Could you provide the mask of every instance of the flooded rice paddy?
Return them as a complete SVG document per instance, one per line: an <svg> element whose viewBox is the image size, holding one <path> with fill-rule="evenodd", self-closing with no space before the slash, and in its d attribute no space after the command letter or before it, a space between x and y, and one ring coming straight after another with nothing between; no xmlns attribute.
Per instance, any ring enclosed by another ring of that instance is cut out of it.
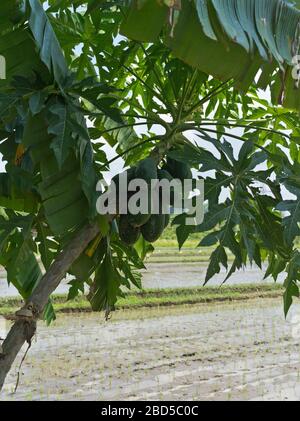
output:
<svg viewBox="0 0 300 421"><path fill-rule="evenodd" d="M9 376L2 400L90 400L234 400L300 400L299 306L294 306L288 321L284 320L281 300L259 300L248 304L207 305L133 311L121 311L114 314L112 319L106 322L98 314L74 315L59 315L58 321L48 329L41 323L38 330L38 336L23 366L19 389L16 395L11 395L16 379L17 364Z"/></svg>
<svg viewBox="0 0 300 421"><path fill-rule="evenodd" d="M282 299L259 299L250 302L221 304L208 304L122 311L115 312L109 321L104 321L102 314L59 314L56 322L49 329L41 322L38 329L38 334L22 368L19 388L16 394L12 394L17 376L17 369L23 353L19 357L9 376L0 400L178 400L300 400L300 305L294 306L288 320L284 320ZM143 288L170 288L202 286L208 262L187 254L175 259L164 250L157 262L154 258L147 263L147 271L143 271ZM228 281L228 285L251 283L261 283L265 273L257 267L249 267L244 271L239 271ZM17 291L12 287L7 288L5 274L0 272L0 296L15 296ZM221 285L225 277L225 270L211 280L210 285ZM65 293L69 289L65 279L55 293ZM4 331L9 329L9 324L2 319L1 336L5 336Z"/></svg>
<svg viewBox="0 0 300 421"><path fill-rule="evenodd" d="M207 263L203 262L184 263L169 262L171 263L147 263L147 270L143 270L143 288L156 288L160 289L171 288L184 288L202 286L204 282L207 267ZM264 280L264 271L255 266L249 267L245 270L237 271L225 284L230 285L267 282L273 282L271 278ZM6 281L5 274L2 270L0 273L0 297L9 297L19 295L13 285L8 287ZM213 277L209 282L209 286L217 286L221 285L226 277L226 273L223 269L221 273ZM61 294L67 293L69 288L67 284L68 280L64 280L55 292ZM281 276L277 282L282 282L283 278Z"/></svg>

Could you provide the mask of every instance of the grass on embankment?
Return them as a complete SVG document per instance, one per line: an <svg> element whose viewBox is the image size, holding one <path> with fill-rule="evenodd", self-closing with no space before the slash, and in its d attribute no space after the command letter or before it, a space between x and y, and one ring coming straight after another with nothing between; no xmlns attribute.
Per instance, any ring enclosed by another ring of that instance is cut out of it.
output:
<svg viewBox="0 0 300 421"><path fill-rule="evenodd" d="M130 292L126 293L124 297L119 299L115 309L134 309L150 307L157 307L207 303L237 301L261 298L276 298L282 296L283 290L281 285L275 284L249 284L242 285L215 287L189 288L166 289L160 290L154 289ZM90 305L84 296L77 297L74 301L66 301L66 296L58 295L54 295L52 299L56 312L79 312L90 311ZM0 301L0 315L6 315L14 313L21 305L21 300L14 298L2 298Z"/></svg>
<svg viewBox="0 0 300 421"><path fill-rule="evenodd" d="M158 240L154 243L154 247L157 248L165 248L163 247L172 248L178 250L178 242L176 238L172 239L167 239L163 238ZM197 249L197 248L199 244L200 240L191 239L190 241L189 239L185 242L184 247L186 248Z"/></svg>
<svg viewBox="0 0 300 421"><path fill-rule="evenodd" d="M153 254L151 254L147 257L146 262L157 263L161 263L182 262L186 263L199 262L209 262L211 255L215 249L215 247L198 247L199 241L194 239L188 240L186 242L180 251L178 247L178 243L176 239L159 239L154 245L155 249ZM233 261L234 257L229 251L228 256L229 261Z"/></svg>

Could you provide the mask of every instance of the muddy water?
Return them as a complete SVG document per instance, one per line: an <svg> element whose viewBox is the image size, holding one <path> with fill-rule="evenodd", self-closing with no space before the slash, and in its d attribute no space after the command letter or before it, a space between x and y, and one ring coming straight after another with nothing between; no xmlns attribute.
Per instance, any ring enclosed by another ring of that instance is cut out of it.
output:
<svg viewBox="0 0 300 421"><path fill-rule="evenodd" d="M190 287L203 285L205 279L205 275L207 267L207 263L189 263L182 262L178 263L151 263L147 264L147 271L143 271L143 288L167 288ZM227 281L227 285L250 283L258 283L263 281L264 276L264 272L255 266L251 267L249 266L246 270L238 271ZM11 285L9 288L6 281L5 274L2 270L0 273L0 297L16 296L18 291ZM227 275L224 269L221 273L213 277L209 283L209 285L221 285ZM55 292L61 294L68 292L67 279L61 283L61 284ZM272 279L268 279L263 282L273 282ZM283 277L280 277L278 282L282 282Z"/></svg>
<svg viewBox="0 0 300 421"><path fill-rule="evenodd" d="M16 396L9 395L16 379L16 366L9 376L2 399L7 400L26 399L41 400L55 399L84 400L90 399L101 400L184 400L273 400L300 399L300 362L299 345L300 331L296 324L300 308L295 306L288 322L283 319L281 299L240 305L232 304L223 305L195 306L138 312L117 312L111 321L104 322L102 318L94 314L60 317L58 322L48 329L41 324L38 333L38 341L33 346L23 366L20 386Z"/></svg>

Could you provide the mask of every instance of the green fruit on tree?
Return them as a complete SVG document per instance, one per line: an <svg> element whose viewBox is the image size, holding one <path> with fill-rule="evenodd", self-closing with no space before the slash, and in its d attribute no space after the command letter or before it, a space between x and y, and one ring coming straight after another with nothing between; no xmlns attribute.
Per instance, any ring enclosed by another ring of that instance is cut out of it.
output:
<svg viewBox="0 0 300 421"><path fill-rule="evenodd" d="M170 221L170 214L166 214L164 215L165 217L165 221L164 228L165 228L169 225Z"/></svg>
<svg viewBox="0 0 300 421"><path fill-rule="evenodd" d="M147 223L151 216L150 212L151 206L151 184L152 180L157 180L157 169L155 160L150 157L140 162L137 167L135 173L135 178L144 180L147 184L148 192L147 190L148 196L148 213L143 214L139 213L135 215L131 214L128 215L128 219L130 223L133 227L140 227Z"/></svg>
<svg viewBox="0 0 300 421"><path fill-rule="evenodd" d="M149 220L151 216L151 214L145 214L139 213L135 215L132 214L128 214L128 220L131 225L135 228L137 228L141 227L146 224Z"/></svg>
<svg viewBox="0 0 300 421"><path fill-rule="evenodd" d="M157 170L156 163L154 159L150 157L145 159L138 164L136 171L136 178L144 179L147 183L151 183L151 180L156 179L157 179Z"/></svg>
<svg viewBox="0 0 300 421"><path fill-rule="evenodd" d="M167 164L165 165L163 169L167 171L175 178L181 180L179 181L183 181L187 179L192 179L192 173L190 167L185 163L175 160L171 158L167 158Z"/></svg>
<svg viewBox="0 0 300 421"><path fill-rule="evenodd" d="M130 246L135 244L139 238L140 236L140 228L136 228L132 226L129 222L128 217L127 215L122 215L120 216L119 225L119 234L120 238L125 244L130 245Z"/></svg>
<svg viewBox="0 0 300 421"><path fill-rule="evenodd" d="M164 230L165 226L165 215L156 214L151 216L149 220L141 229L142 234L145 240L151 243L152 243L158 240L162 234Z"/></svg>
<svg viewBox="0 0 300 421"><path fill-rule="evenodd" d="M158 178L161 182L161 180L166 180L170 182L174 179L168 171L164 169L159 169L158 172ZM170 190L170 206L173 206L174 204L174 200L175 194L173 186ZM161 189L160 191L160 200L162 200Z"/></svg>
<svg viewBox="0 0 300 421"><path fill-rule="evenodd" d="M165 179L169 181L170 183L173 179L172 175L166 170L164 169L158 169L157 173L158 175L158 179L161 180Z"/></svg>
<svg viewBox="0 0 300 421"><path fill-rule="evenodd" d="M112 179L112 182L115 182L116 192L117 198L119 194L120 180L126 173L127 177L127 189L130 182L131 181L135 178L135 175L136 167L132 167L123 173L115 175Z"/></svg>

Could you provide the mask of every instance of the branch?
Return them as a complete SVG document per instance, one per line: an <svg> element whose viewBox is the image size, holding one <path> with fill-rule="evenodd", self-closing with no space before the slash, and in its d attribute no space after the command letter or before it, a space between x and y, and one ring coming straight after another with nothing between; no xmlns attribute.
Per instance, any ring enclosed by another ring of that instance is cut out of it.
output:
<svg viewBox="0 0 300 421"><path fill-rule="evenodd" d="M89 224L82 228L74 238L60 254L43 277L33 292L23 308L16 313L16 320L9 333L2 345L2 353L0 356L0 391L2 388L6 377L14 361L25 342L30 343L33 336L35 334L37 321L42 314L45 307L51 295L56 289L61 281L65 276L68 270L86 248L91 241L99 234L100 229L97 223Z"/></svg>

